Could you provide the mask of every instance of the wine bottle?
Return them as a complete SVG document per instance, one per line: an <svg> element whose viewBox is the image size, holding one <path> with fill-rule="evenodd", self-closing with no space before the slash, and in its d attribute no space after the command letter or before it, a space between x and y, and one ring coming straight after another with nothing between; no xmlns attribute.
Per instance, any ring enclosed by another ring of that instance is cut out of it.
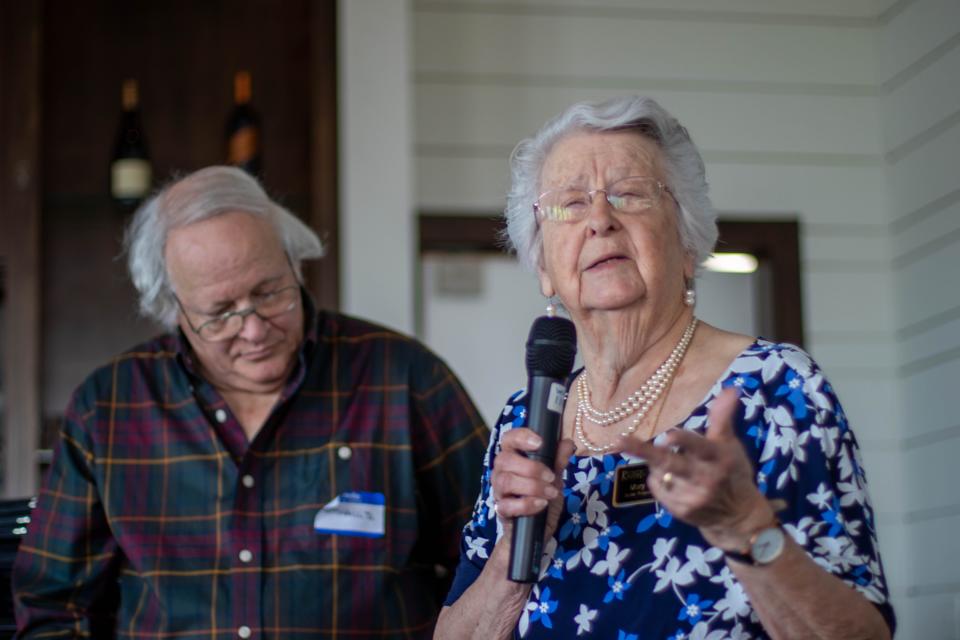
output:
<svg viewBox="0 0 960 640"><path fill-rule="evenodd" d="M227 154L227 163L241 168L253 175L260 176L262 167L261 156L261 121L259 115L250 104L252 92L251 87L251 76L249 72L241 70L234 75L234 106L228 118L226 128Z"/></svg>
<svg viewBox="0 0 960 640"><path fill-rule="evenodd" d="M140 116L139 106L138 85L135 79L126 79L122 85L121 98L122 112L119 129L110 168L110 192L114 200L124 207L132 207L139 203L150 191L152 180L152 170Z"/></svg>

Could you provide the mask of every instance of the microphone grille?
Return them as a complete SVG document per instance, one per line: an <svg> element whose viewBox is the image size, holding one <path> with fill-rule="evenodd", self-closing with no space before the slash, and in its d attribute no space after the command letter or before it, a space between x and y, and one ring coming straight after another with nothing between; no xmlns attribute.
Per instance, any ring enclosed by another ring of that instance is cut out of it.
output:
<svg viewBox="0 0 960 640"><path fill-rule="evenodd" d="M528 376L540 375L553 378L566 378L572 370L576 353L576 332L573 323L567 318L542 316L535 320L531 328L526 346L526 365Z"/></svg>

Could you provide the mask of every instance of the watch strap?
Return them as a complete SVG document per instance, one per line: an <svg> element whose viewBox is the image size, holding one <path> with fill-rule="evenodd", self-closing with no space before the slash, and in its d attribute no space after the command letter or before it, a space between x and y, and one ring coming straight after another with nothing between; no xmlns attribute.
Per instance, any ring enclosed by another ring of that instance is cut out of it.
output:
<svg viewBox="0 0 960 640"><path fill-rule="evenodd" d="M725 557L750 566L758 566L759 564L753 556L752 551L753 547L761 533L772 528L782 528L781 521L774 516L774 520L767 525L755 531L750 537L745 551L722 550Z"/></svg>
<svg viewBox="0 0 960 640"><path fill-rule="evenodd" d="M748 553L744 553L736 551L723 550L723 553L726 558L731 559L740 563L748 565L755 566L756 564L752 555Z"/></svg>

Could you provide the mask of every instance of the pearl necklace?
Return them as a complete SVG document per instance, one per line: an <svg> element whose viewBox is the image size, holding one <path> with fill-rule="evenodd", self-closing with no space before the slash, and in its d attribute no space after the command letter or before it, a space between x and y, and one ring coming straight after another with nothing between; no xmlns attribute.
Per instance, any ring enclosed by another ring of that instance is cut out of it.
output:
<svg viewBox="0 0 960 640"><path fill-rule="evenodd" d="M692 318L678 343L669 356L640 388L618 406L608 411L598 411L589 400L591 394L585 374L578 379L578 405L583 407L587 419L594 424L605 427L625 419L641 409L648 411L670 381L691 340L697 322L697 318Z"/></svg>
<svg viewBox="0 0 960 640"><path fill-rule="evenodd" d="M574 426L576 437L584 447L595 453L603 453L615 447L615 440L604 445L597 445L588 439L583 428L584 417L591 422L605 427L620 421L636 413L630 425L618 435L625 438L635 431L649 410L672 380L679 364L682 360L691 341L697 324L697 318L692 318L680 340L667 359L639 389L617 407L607 412L601 412L594 408L589 400L590 391L586 381L586 371L578 381L578 400Z"/></svg>

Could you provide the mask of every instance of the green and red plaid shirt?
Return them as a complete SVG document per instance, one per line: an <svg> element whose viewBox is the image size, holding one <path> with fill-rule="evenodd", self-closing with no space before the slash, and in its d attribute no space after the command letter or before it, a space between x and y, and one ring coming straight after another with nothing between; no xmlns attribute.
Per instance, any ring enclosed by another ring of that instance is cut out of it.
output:
<svg viewBox="0 0 960 640"><path fill-rule="evenodd" d="M66 414L61 440L14 568L15 601L21 637L111 637L148 639L281 638L429 638L447 585L437 567L456 567L460 532L477 495L488 431L463 387L443 362L416 341L372 324L336 314L314 312L307 303L307 329L298 364L275 409L251 443L219 394L198 375L183 335L164 335L119 357L93 374L75 393ZM385 498L385 536L380 538L316 533L314 515L340 493L381 492Z"/></svg>

